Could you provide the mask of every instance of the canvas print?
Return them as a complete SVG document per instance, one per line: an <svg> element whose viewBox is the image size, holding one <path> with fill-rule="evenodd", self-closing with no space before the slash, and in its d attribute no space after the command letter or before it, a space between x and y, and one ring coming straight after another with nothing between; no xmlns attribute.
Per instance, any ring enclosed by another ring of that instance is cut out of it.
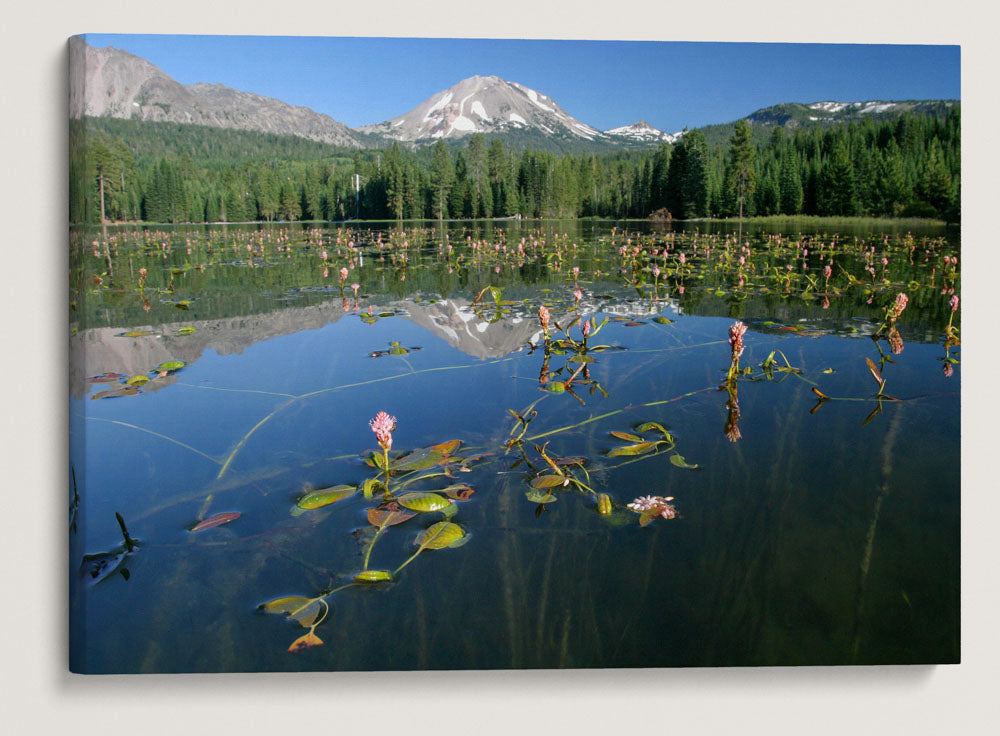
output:
<svg viewBox="0 0 1000 736"><path fill-rule="evenodd" d="M770 44L386 38L232 37L87 34L69 40L70 668L79 673L333 671L957 663L960 659L960 381L961 335L960 48L952 46Z"/></svg>

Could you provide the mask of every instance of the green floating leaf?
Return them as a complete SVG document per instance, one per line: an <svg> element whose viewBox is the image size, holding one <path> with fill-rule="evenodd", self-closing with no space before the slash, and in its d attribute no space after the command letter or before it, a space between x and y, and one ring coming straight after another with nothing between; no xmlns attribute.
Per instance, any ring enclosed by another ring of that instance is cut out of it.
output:
<svg viewBox="0 0 1000 736"><path fill-rule="evenodd" d="M419 534L415 542L421 549L442 549L454 546L465 536L464 530L458 525L448 521L441 521L429 527Z"/></svg>
<svg viewBox="0 0 1000 736"><path fill-rule="evenodd" d="M615 437L626 441L635 443L643 441L641 437L630 433L618 431L611 431L610 434ZM640 429L639 431L644 431Z"/></svg>
<svg viewBox="0 0 1000 736"><path fill-rule="evenodd" d="M149 382L150 378L143 374L138 374L129 378L126 382L127 385L136 387L141 386Z"/></svg>
<svg viewBox="0 0 1000 736"><path fill-rule="evenodd" d="M372 584L384 582L391 582L393 579L392 574L387 570L368 570L359 573L353 577L354 582L368 584Z"/></svg>
<svg viewBox="0 0 1000 736"><path fill-rule="evenodd" d="M551 488L564 485L567 481L567 477L557 474L539 476L531 480L530 485L534 488L541 488L539 489Z"/></svg>
<svg viewBox="0 0 1000 736"><path fill-rule="evenodd" d="M641 432L648 432L654 430L659 431L668 441L672 441L674 439L668 430L667 430L659 423L649 421L651 422L646 422L636 427L636 431Z"/></svg>
<svg viewBox="0 0 1000 736"><path fill-rule="evenodd" d="M306 494L298 500L296 505L300 508L308 510L320 508L334 503L354 495L358 489L356 486L346 485L338 485L332 487L316 490Z"/></svg>
<svg viewBox="0 0 1000 736"><path fill-rule="evenodd" d="M120 333L119 332L118 336L133 338L139 337L150 336L156 334L150 331L136 330L126 332Z"/></svg>
<svg viewBox="0 0 1000 736"><path fill-rule="evenodd" d="M377 316L381 318L385 318L392 317L396 316L394 312L388 311L384 311L386 312L380 312Z"/></svg>
<svg viewBox="0 0 1000 736"><path fill-rule="evenodd" d="M296 621L306 628L311 627L318 617L322 609L318 600L299 596L292 596L275 599L258 607L266 613L273 614L284 613L288 618Z"/></svg>
<svg viewBox="0 0 1000 736"><path fill-rule="evenodd" d="M439 511L453 504L452 501L435 493L425 492L411 492L405 494L397 499L398 504L405 508L422 513L427 513Z"/></svg>
<svg viewBox="0 0 1000 736"><path fill-rule="evenodd" d="M658 316L653 318L653 322L660 324L669 324L673 323L673 320L667 318L662 316Z"/></svg>
<svg viewBox="0 0 1000 736"><path fill-rule="evenodd" d="M559 498L547 491L533 490L525 493L527 499L535 503L544 504L556 502Z"/></svg>
<svg viewBox="0 0 1000 736"><path fill-rule="evenodd" d="M553 381L545 386L545 389L553 393L558 393L565 392L566 388L565 384L560 381Z"/></svg>
<svg viewBox="0 0 1000 736"><path fill-rule="evenodd" d="M162 371L173 372L182 368L186 365L184 361L177 360L173 361L168 361L160 364L155 370L162 372Z"/></svg>
<svg viewBox="0 0 1000 736"><path fill-rule="evenodd" d="M401 457L390 461L391 469L395 471L402 471L423 470L447 463L451 456L461 445L461 440L457 439L417 450ZM376 459L377 464L381 461Z"/></svg>
<svg viewBox="0 0 1000 736"><path fill-rule="evenodd" d="M197 329L193 326L184 326L177 330L177 335L188 335L193 334Z"/></svg>
<svg viewBox="0 0 1000 736"><path fill-rule="evenodd" d="M647 453L656 448L658 442L640 442L640 443L624 446L614 448L607 453L607 457L630 456L634 456Z"/></svg>
<svg viewBox="0 0 1000 736"><path fill-rule="evenodd" d="M696 464L687 464L682 456L676 453L675 453L670 456L670 462L674 465L680 468L691 469L697 469L699 466Z"/></svg>
<svg viewBox="0 0 1000 736"><path fill-rule="evenodd" d="M363 482L362 487L364 498L369 500L373 497L376 490L380 484L376 478L368 478Z"/></svg>

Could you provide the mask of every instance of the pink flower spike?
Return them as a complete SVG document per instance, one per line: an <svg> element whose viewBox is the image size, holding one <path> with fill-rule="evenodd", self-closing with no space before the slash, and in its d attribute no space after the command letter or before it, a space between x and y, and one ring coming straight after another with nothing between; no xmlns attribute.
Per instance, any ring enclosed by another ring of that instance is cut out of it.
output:
<svg viewBox="0 0 1000 736"><path fill-rule="evenodd" d="M549 311L546 307L542 306L538 310L538 314L541 325L544 330L548 329L550 321L550 315Z"/></svg>
<svg viewBox="0 0 1000 736"><path fill-rule="evenodd" d="M395 429L397 421L395 417L390 415L384 411L379 411L376 415L370 422L370 426L375 435L380 446L386 451L391 448L392 442L392 431Z"/></svg>
<svg viewBox="0 0 1000 736"><path fill-rule="evenodd" d="M956 312L958 309L960 300L958 295L953 295L950 300L950 305L953 312Z"/></svg>
<svg viewBox="0 0 1000 736"><path fill-rule="evenodd" d="M349 273L348 269L346 267L342 267L340 270L340 279L342 282L346 281L347 277L348 277Z"/></svg>

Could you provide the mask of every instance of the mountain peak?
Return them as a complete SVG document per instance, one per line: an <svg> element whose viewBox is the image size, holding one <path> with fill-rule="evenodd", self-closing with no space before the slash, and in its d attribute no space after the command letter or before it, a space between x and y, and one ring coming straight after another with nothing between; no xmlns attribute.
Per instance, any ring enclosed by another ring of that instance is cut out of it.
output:
<svg viewBox="0 0 1000 736"><path fill-rule="evenodd" d="M604 131L605 135L628 139L635 142L649 142L662 141L672 143L679 139L683 134L683 132L672 134L666 133L655 128L643 119L631 124Z"/></svg>
<svg viewBox="0 0 1000 736"><path fill-rule="evenodd" d="M605 138L600 131L573 118L548 96L517 82L509 82L495 75L483 76L475 75L462 80L445 90L438 92L405 114L380 123L359 128L361 132L381 134L396 140L413 142L464 136L474 133L498 133L534 129L551 136L591 141Z"/></svg>

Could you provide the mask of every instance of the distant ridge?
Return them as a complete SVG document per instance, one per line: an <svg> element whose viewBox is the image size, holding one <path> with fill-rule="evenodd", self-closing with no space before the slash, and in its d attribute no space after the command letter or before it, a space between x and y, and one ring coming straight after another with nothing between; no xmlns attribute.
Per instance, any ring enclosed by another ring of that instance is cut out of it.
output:
<svg viewBox="0 0 1000 736"><path fill-rule="evenodd" d="M81 36L70 38L70 116L74 118L88 116L185 123L296 136L316 141L354 148L364 147L366 140L342 123L308 108L289 105L279 100L233 89L220 84L182 85L151 63L128 52L112 48L93 48Z"/></svg>

